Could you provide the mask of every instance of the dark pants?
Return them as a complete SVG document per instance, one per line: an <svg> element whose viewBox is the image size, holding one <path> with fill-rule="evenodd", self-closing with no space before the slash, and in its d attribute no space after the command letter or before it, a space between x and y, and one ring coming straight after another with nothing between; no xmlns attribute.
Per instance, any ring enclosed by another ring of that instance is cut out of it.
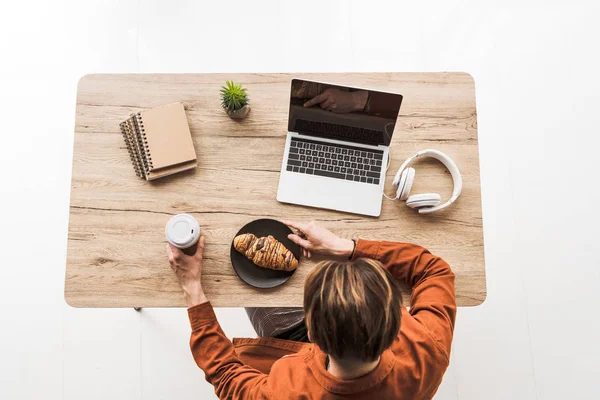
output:
<svg viewBox="0 0 600 400"><path fill-rule="evenodd" d="M250 308L245 308L248 316L258 336L265 337L272 337L303 342L308 342L308 338L306 326L304 322L304 313L302 308L265 308L254 307Z"/></svg>

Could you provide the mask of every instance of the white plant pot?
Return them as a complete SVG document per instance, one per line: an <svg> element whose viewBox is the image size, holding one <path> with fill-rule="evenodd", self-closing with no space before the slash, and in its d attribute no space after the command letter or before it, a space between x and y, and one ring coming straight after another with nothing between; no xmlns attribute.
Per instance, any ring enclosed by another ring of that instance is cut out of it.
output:
<svg viewBox="0 0 600 400"><path fill-rule="evenodd" d="M245 118L250 111L251 109L249 105L244 105L241 109L234 111L227 110L227 113L231 119L241 119Z"/></svg>

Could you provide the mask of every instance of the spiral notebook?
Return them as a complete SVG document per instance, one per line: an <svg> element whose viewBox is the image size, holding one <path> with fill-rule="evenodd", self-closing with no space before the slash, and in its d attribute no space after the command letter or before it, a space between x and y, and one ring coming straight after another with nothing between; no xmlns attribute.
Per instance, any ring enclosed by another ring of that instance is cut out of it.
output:
<svg viewBox="0 0 600 400"><path fill-rule="evenodd" d="M136 175L147 180L153 180L197 167L196 155L183 104L179 103L174 103L168 105L157 107L134 114L120 124L121 131L129 153Z"/></svg>

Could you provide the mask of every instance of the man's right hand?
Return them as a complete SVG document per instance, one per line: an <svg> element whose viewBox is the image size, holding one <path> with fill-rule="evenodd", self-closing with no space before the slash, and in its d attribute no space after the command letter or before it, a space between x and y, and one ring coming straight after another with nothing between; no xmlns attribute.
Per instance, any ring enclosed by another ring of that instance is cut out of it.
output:
<svg viewBox="0 0 600 400"><path fill-rule="evenodd" d="M298 233L288 235L289 239L302 247L302 252L305 257L310 258L314 255L318 255L330 258L343 259L347 259L351 256L354 249L354 242L349 239L340 238L325 228L312 221L308 223L303 223L286 220L281 220L281 222L296 230Z"/></svg>

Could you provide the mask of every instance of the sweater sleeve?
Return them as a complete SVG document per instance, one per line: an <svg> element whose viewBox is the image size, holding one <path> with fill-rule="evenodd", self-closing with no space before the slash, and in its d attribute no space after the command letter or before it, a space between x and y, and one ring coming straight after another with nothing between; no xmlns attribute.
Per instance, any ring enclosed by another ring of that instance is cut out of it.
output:
<svg viewBox="0 0 600 400"><path fill-rule="evenodd" d="M270 398L267 380L269 376L242 363L237 356L230 340L226 337L219 324L211 304L208 302L188 308L188 314L192 330L190 342L191 351L196 363L205 373L206 380L214 386L216 395L220 398L235 399L266 399Z"/></svg>
<svg viewBox="0 0 600 400"><path fill-rule="evenodd" d="M370 241L358 239L352 259L361 258L370 258L380 261L387 270L392 274L394 278L407 284L412 288L410 314L427 329L447 356L449 356L450 352L456 315L456 302L454 280L455 276L447 263L441 258L431 254L427 249L414 244Z"/></svg>

